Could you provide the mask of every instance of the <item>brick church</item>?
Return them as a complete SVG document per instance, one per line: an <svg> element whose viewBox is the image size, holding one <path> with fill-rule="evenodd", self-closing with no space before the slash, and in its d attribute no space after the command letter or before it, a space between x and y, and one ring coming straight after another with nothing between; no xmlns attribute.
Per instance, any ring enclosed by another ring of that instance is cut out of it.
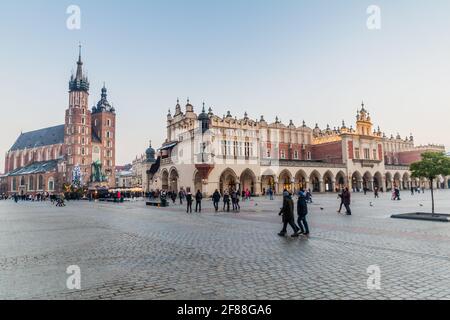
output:
<svg viewBox="0 0 450 320"><path fill-rule="evenodd" d="M65 124L46 128L21 134L6 155L4 179L7 183L6 189L9 194L33 194L47 192L51 194L63 191L65 186L71 185L93 189L101 187L113 187L115 183L115 150L116 116L114 107L107 101L107 88L103 86L99 102L89 110L89 81L84 73L80 46L80 52L77 64L76 74L72 74L69 84L69 105L65 112Z"/></svg>

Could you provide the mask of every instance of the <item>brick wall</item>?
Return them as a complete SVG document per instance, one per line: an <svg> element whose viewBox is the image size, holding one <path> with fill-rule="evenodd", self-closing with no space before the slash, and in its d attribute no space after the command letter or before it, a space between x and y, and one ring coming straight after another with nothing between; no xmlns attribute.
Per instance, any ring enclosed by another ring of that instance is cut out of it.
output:
<svg viewBox="0 0 450 320"><path fill-rule="evenodd" d="M342 146L342 141L338 141L334 142L317 145L312 145L312 160L318 160L330 163L343 163Z"/></svg>

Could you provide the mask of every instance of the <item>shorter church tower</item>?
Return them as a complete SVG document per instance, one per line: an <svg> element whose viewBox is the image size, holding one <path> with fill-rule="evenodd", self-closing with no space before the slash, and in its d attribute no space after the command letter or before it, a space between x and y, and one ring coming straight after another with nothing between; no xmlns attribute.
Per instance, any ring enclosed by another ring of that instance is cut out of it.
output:
<svg viewBox="0 0 450 320"><path fill-rule="evenodd" d="M93 146L93 152L92 156L93 164L100 165L102 173L110 187L115 185L115 152L116 130L116 115L115 110L107 100L107 90L104 84L101 93L101 98L97 105L92 108L92 124Z"/></svg>

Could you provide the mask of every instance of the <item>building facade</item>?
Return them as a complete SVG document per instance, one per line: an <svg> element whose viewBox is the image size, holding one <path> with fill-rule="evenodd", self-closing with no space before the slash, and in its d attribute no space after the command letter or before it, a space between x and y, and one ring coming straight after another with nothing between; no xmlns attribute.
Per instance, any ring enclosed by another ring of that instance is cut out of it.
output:
<svg viewBox="0 0 450 320"><path fill-rule="evenodd" d="M8 194L30 194L46 192L50 193L61 192L64 186L71 185L84 186L94 188L102 186L115 186L115 137L116 117L115 110L109 103L107 99L107 88L103 86L100 101L90 111L89 106L89 79L84 75L80 49L76 74L72 75L69 82L69 100L68 107L65 112L65 121L63 125L55 126L21 134L5 156L5 174Z"/></svg>
<svg viewBox="0 0 450 320"><path fill-rule="evenodd" d="M445 147L436 145L416 146L412 135L403 139L400 135L387 137L379 128L375 129L370 115L363 103L357 112L355 126L346 127L345 121L338 127L322 129L317 125L312 129L304 123L297 127L292 120L286 126L277 117L273 123L267 122L263 116L258 120L250 119L246 112L243 118L232 117L231 112L221 117L214 114L211 107L207 113L204 105L201 113L197 115L194 111L194 107L188 101L183 112L178 100L173 116L170 110L167 116L167 139L158 152L158 167L155 173L147 173L148 189L176 191L189 188L193 191L200 190L205 194L210 195L217 189L223 192L230 189L247 190L254 194L262 194L271 187L277 193L285 189L296 191L302 188L310 189L315 192L335 192L347 185L357 192L364 189L372 190L376 187L383 190L390 190L395 186L405 189L415 186L428 186L428 181L411 178L409 167L411 163L420 160L422 153L426 151L445 152ZM448 178L444 177L435 187L449 187Z"/></svg>

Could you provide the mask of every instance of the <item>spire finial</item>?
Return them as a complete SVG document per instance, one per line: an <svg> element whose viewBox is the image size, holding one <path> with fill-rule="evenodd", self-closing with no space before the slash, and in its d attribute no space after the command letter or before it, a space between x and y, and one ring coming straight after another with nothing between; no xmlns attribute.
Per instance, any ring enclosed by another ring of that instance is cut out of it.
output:
<svg viewBox="0 0 450 320"><path fill-rule="evenodd" d="M81 62L81 58L82 48L81 42L79 42L79 58L78 62L82 63Z"/></svg>
<svg viewBox="0 0 450 320"><path fill-rule="evenodd" d="M202 112L205 113L205 102L203 102L203 105Z"/></svg>

